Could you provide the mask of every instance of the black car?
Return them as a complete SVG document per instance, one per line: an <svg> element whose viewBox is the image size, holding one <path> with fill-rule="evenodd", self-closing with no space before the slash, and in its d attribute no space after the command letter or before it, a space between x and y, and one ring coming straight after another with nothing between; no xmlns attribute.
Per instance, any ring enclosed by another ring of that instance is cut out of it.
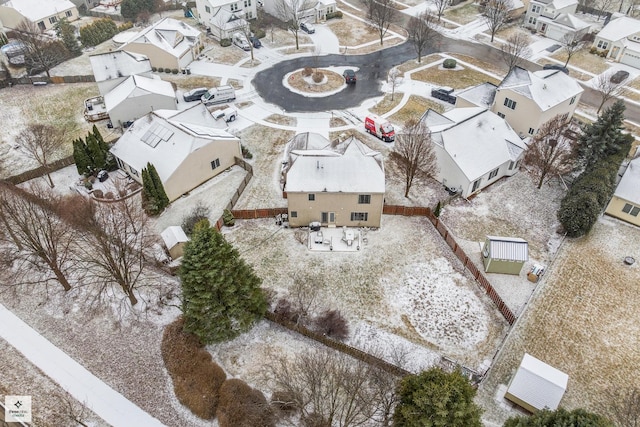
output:
<svg viewBox="0 0 640 427"><path fill-rule="evenodd" d="M350 69L348 69L343 72L343 75L347 84L355 84L357 79L356 80L356 75L354 70Z"/></svg>
<svg viewBox="0 0 640 427"><path fill-rule="evenodd" d="M108 172L105 170L101 170L97 175L97 180L98 178L99 182L103 182L107 180L109 177Z"/></svg>
<svg viewBox="0 0 640 427"><path fill-rule="evenodd" d="M262 46L261 42L257 37L253 36L252 35L249 39L250 43L252 44L254 48L259 48Z"/></svg>
<svg viewBox="0 0 640 427"><path fill-rule="evenodd" d="M625 79L629 77L629 72L623 70L619 70L611 76L610 81L611 82L615 84L618 84L625 80Z"/></svg>
<svg viewBox="0 0 640 427"><path fill-rule="evenodd" d="M202 87L200 88L193 89L183 94L183 98L185 102L189 102L196 101L201 99L202 95L207 92L207 88Z"/></svg>
<svg viewBox="0 0 640 427"><path fill-rule="evenodd" d="M455 104L457 99L456 96L452 95L454 89L447 87L442 87L440 88L436 88L432 89L431 94L432 97L445 101L452 104Z"/></svg>
<svg viewBox="0 0 640 427"><path fill-rule="evenodd" d="M558 70L563 72L568 75L569 74L569 70L565 67L561 65L555 64L545 64L543 67L544 70Z"/></svg>

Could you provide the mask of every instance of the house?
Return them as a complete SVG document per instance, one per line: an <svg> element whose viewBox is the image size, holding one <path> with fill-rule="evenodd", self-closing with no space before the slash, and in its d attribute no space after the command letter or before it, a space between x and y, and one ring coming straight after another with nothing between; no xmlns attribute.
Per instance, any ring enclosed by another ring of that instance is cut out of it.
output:
<svg viewBox="0 0 640 427"><path fill-rule="evenodd" d="M124 80L104 96L104 103L112 123L117 126L122 126L123 123L139 118L156 109L177 109L177 102L173 88L171 84L158 78L150 78L142 76L132 75Z"/></svg>
<svg viewBox="0 0 640 427"><path fill-rule="evenodd" d="M567 374L553 367L530 355L525 353L520 365L505 394L505 398L511 401L521 407L533 413L543 409L556 410L565 392L569 378Z"/></svg>
<svg viewBox="0 0 640 427"><path fill-rule="evenodd" d="M145 55L149 58L152 67L181 70L187 67L198 55L203 47L203 36L200 31L181 21L170 18L164 18L143 30L126 43L120 47L120 50Z"/></svg>
<svg viewBox="0 0 640 427"><path fill-rule="evenodd" d="M527 28L537 31L546 37L558 41L562 41L567 37L574 39L580 39L589 32L590 24L578 18L575 14L578 4L578 0L532 0L526 12L523 25Z"/></svg>
<svg viewBox="0 0 640 427"><path fill-rule="evenodd" d="M226 38L231 38L232 34L239 31L243 32L248 26L248 21L257 18L257 6L258 0L196 0L197 16L200 22L207 26L212 35L219 40Z"/></svg>
<svg viewBox="0 0 640 427"><path fill-rule="evenodd" d="M51 30L59 20L65 18L69 21L76 21L79 17L78 10L74 4L68 0L9 0L0 3L0 19L7 29L15 29L19 24L25 20L37 25L41 31Z"/></svg>
<svg viewBox="0 0 640 427"><path fill-rule="evenodd" d="M487 82L465 90L456 94L456 101L455 106L459 108L472 107L482 107L490 110L494 101L497 90L497 86L489 82Z"/></svg>
<svg viewBox="0 0 640 427"><path fill-rule="evenodd" d="M118 51L107 52L100 54L92 55L89 57L93 72L100 94L105 95L129 77L135 75L147 77L152 77L152 70L149 58L143 55L118 50Z"/></svg>
<svg viewBox="0 0 640 427"><path fill-rule="evenodd" d="M528 259L528 242L519 238L515 238L492 236L486 236L486 239L482 246L481 251L484 268L486 273L497 273L519 275L524 264Z"/></svg>
<svg viewBox="0 0 640 427"><path fill-rule="evenodd" d="M189 240L181 226L170 226L161 232L161 237L172 259L177 259L183 256L184 252L184 246Z"/></svg>
<svg viewBox="0 0 640 427"><path fill-rule="evenodd" d="M611 20L595 37L592 47L601 52L607 52L606 58L640 69L640 20L635 19L625 16Z"/></svg>
<svg viewBox="0 0 640 427"><path fill-rule="evenodd" d="M610 202L604 212L609 215L640 227L640 157L637 157L630 162L619 183Z"/></svg>
<svg viewBox="0 0 640 427"><path fill-rule="evenodd" d="M535 135L542 125L558 115L564 116L568 122L572 118L584 89L575 80L559 70L544 70L532 72L519 67L514 67L498 86L491 109L495 113L506 120L517 133L522 137Z"/></svg>
<svg viewBox="0 0 640 427"><path fill-rule="evenodd" d="M503 177L514 175L518 170L519 164L525 152L526 145L505 120L485 108L477 107L457 108L441 114L430 109L421 118L431 131L431 137L439 168L436 179L452 191L460 192L463 197L467 197L479 191Z"/></svg>
<svg viewBox="0 0 640 427"><path fill-rule="evenodd" d="M314 23L326 20L326 15L338 11L335 0L270 0L264 2L264 8L267 13L280 18L286 21L290 20L294 7L299 20Z"/></svg>
<svg viewBox="0 0 640 427"><path fill-rule="evenodd" d="M134 122L110 150L115 157L119 168L142 184L141 171L149 163L154 165L163 184L167 195L171 202L234 165L236 157L241 158L240 140L222 129L203 104L197 104L185 111L165 110L158 110L150 113Z"/></svg>
<svg viewBox="0 0 640 427"><path fill-rule="evenodd" d="M330 142L322 136L314 133L303 133L295 136L287 145L283 165L283 187L288 203L288 215L290 227L308 226L312 222L319 222L325 226L358 226L379 227L383 210L385 187L385 178L382 154L369 148L353 136L343 141Z"/></svg>

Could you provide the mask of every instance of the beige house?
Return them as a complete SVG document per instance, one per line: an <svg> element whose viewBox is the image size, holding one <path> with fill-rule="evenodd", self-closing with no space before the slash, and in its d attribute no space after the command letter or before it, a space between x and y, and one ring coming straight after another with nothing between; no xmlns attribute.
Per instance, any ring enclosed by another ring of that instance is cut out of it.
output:
<svg viewBox="0 0 640 427"><path fill-rule="evenodd" d="M519 164L525 152L526 145L505 120L485 108L477 107L457 108L442 114L430 109L421 118L430 130L439 169L435 178L451 191L459 192L464 198L480 191L503 177L511 176L518 172Z"/></svg>
<svg viewBox="0 0 640 427"><path fill-rule="evenodd" d="M171 18L164 18L139 33L121 47L120 50L145 55L149 58L152 67L182 70L188 66L192 61L196 59L203 45L203 36L201 32L185 23Z"/></svg>
<svg viewBox="0 0 640 427"><path fill-rule="evenodd" d="M611 20L596 36L592 45L596 49L601 52L607 52L606 58L640 69L640 20L635 19L625 16Z"/></svg>
<svg viewBox="0 0 640 427"><path fill-rule="evenodd" d="M129 77L133 75L138 75L146 77L152 77L152 68L149 59L145 55L141 55L119 50L117 51L107 52L100 54L92 55L89 57L93 72L100 94L104 96L113 89Z"/></svg>
<svg viewBox="0 0 640 427"><path fill-rule="evenodd" d="M486 239L481 248L482 258L485 272L490 273L497 273L519 275L524 264L528 259L528 242L522 239L518 238L491 236L486 236Z"/></svg>
<svg viewBox="0 0 640 427"><path fill-rule="evenodd" d="M524 27L534 30L546 37L557 41L561 41L568 36L579 39L588 33L590 28L590 24L580 19L575 15L578 4L578 0L532 0L529 4L524 20Z"/></svg>
<svg viewBox="0 0 640 427"><path fill-rule="evenodd" d="M330 142L322 136L314 133L303 133L295 136L287 145L283 165L283 188L287 198L289 224L293 227L307 226L312 222L319 222L324 226L357 226L380 227L384 202L385 178L382 154L370 149L353 136L343 141Z"/></svg>
<svg viewBox="0 0 640 427"><path fill-rule="evenodd" d="M168 197L171 202L234 165L236 157L241 158L240 140L222 129L203 104L197 104L184 111L166 110L154 111L134 122L110 150L115 157L119 168L138 182L142 183L141 172L150 162L154 165L163 184Z"/></svg>
<svg viewBox="0 0 640 427"><path fill-rule="evenodd" d="M75 5L68 0L9 0L0 3L0 19L7 29L15 29L22 21L26 20L37 25L41 31L52 30L58 21L65 18L69 21L74 21L79 18L78 11Z"/></svg>
<svg viewBox="0 0 640 427"><path fill-rule="evenodd" d="M618 185L610 202L604 212L609 215L640 227L640 157L637 157L630 162Z"/></svg>

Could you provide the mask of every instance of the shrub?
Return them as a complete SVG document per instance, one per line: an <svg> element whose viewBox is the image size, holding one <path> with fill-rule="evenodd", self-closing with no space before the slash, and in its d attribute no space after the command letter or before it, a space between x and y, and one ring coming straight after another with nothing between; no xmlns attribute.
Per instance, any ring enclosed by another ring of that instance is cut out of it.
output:
<svg viewBox="0 0 640 427"><path fill-rule="evenodd" d="M598 51L596 47L591 47L589 51L592 54L598 54Z"/></svg>
<svg viewBox="0 0 640 427"><path fill-rule="evenodd" d="M456 68L457 62L455 59L447 58L449 59L445 59L443 63L443 67L447 69L452 69Z"/></svg>
<svg viewBox="0 0 640 427"><path fill-rule="evenodd" d="M164 72L164 68L163 67L159 67L158 66L157 71L160 73Z"/></svg>
<svg viewBox="0 0 640 427"><path fill-rule="evenodd" d="M167 73L168 74L172 72L173 71L169 68L165 68L164 70L166 74Z"/></svg>
<svg viewBox="0 0 640 427"><path fill-rule="evenodd" d="M252 159L253 157L252 153L249 150L246 146L242 145L241 144L241 149L243 158L246 159Z"/></svg>
<svg viewBox="0 0 640 427"><path fill-rule="evenodd" d="M92 192L93 196L97 198L104 198L102 190L97 189Z"/></svg>
<svg viewBox="0 0 640 427"><path fill-rule="evenodd" d="M225 38L220 40L220 46L223 47L227 47L232 45L232 43L231 39L227 38Z"/></svg>
<svg viewBox="0 0 640 427"><path fill-rule="evenodd" d="M331 423L320 413L313 412L302 418L302 427L330 427Z"/></svg>
<svg viewBox="0 0 640 427"><path fill-rule="evenodd" d="M302 75L306 77L311 76L313 73L313 68L309 67L305 67L302 72Z"/></svg>
<svg viewBox="0 0 640 427"><path fill-rule="evenodd" d="M183 218L181 226L183 230L187 236L191 236L191 235L196 224L197 223L202 220L208 219L210 212L210 208L206 206L199 201L194 208Z"/></svg>
<svg viewBox="0 0 640 427"><path fill-rule="evenodd" d="M174 74L178 74L179 70L174 68L174 69L171 70L171 73Z"/></svg>
<svg viewBox="0 0 640 427"><path fill-rule="evenodd" d="M601 208L596 195L592 193L581 193L579 194L569 194L562 200L560 208L558 212L558 219L562 224L566 232L569 237L579 237L588 233L600 214Z"/></svg>
<svg viewBox="0 0 640 427"><path fill-rule="evenodd" d="M281 412L286 413L292 413L297 411L297 405L296 401L295 396L293 392L281 391L276 391L272 394L271 401L271 405Z"/></svg>
<svg viewBox="0 0 640 427"><path fill-rule="evenodd" d="M256 37L259 39L264 38L266 35L266 33L264 29L259 28L254 31L254 37Z"/></svg>
<svg viewBox="0 0 640 427"><path fill-rule="evenodd" d="M158 68L156 67L152 67L152 71L155 72L159 71L158 70Z"/></svg>
<svg viewBox="0 0 640 427"><path fill-rule="evenodd" d="M434 211L434 215L435 217L439 217L441 213L442 205L440 201L439 200Z"/></svg>
<svg viewBox="0 0 640 427"><path fill-rule="evenodd" d="M114 199L114 193L112 192L107 192L104 196L105 199Z"/></svg>
<svg viewBox="0 0 640 427"><path fill-rule="evenodd" d="M230 227L235 225L235 219L231 211L227 209L226 208L223 212L223 224Z"/></svg>
<svg viewBox="0 0 640 427"><path fill-rule="evenodd" d="M319 83L323 81L324 77L324 75L322 72L318 71L317 70L314 74L313 72L313 80L315 83Z"/></svg>
<svg viewBox="0 0 640 427"><path fill-rule="evenodd" d="M343 17L343 15L342 11L335 11L337 12L328 13L326 14L326 18L327 20L335 18L340 19L344 18Z"/></svg>
<svg viewBox="0 0 640 427"><path fill-rule="evenodd" d="M314 324L316 331L339 340L343 340L348 337L349 331L348 321L336 310L327 310L317 318L316 317Z"/></svg>
<svg viewBox="0 0 640 427"><path fill-rule="evenodd" d="M95 46L111 38L119 32L117 25L111 18L103 18L94 21L90 24L84 26L80 28L80 40L83 46L87 47L90 46Z"/></svg>
<svg viewBox="0 0 640 427"><path fill-rule="evenodd" d="M278 300L278 301L274 310L274 313L292 322L297 323L301 316L300 311L294 308L289 300L285 299L286 298L282 298Z"/></svg>
<svg viewBox="0 0 640 427"><path fill-rule="evenodd" d="M236 379L229 379L224 382L220 389L220 397L218 407L216 414L218 421L220 427L274 427L275 425L273 414L262 392L252 388L242 380Z"/></svg>

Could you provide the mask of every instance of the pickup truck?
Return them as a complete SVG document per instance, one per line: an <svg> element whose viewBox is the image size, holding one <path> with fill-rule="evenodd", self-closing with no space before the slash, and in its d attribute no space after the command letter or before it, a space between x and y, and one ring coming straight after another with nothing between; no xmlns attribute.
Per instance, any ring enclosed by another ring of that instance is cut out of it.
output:
<svg viewBox="0 0 640 427"><path fill-rule="evenodd" d="M441 87L432 89L431 94L432 97L439 99L452 104L456 104L456 96L452 95L454 89L449 87Z"/></svg>

